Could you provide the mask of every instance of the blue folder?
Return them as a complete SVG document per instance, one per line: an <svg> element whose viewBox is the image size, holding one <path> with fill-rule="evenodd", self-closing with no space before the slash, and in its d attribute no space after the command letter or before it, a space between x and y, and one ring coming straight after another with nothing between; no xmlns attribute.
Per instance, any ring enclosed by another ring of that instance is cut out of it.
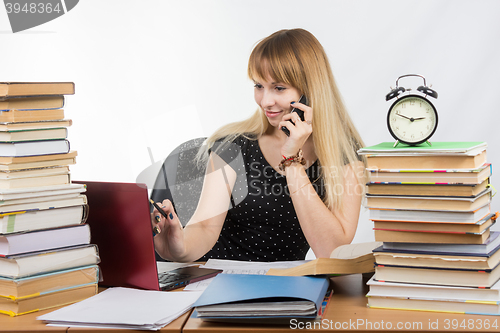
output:
<svg viewBox="0 0 500 333"><path fill-rule="evenodd" d="M213 280L193 306L196 307L219 304L236 304L242 302L265 302L306 300L314 303L316 307L316 314L305 316L292 316L295 318L313 319L316 318L317 312L321 305L328 288L329 280L324 277L284 276L250 275L234 274L219 274ZM293 318L291 316L283 315L261 317L257 316L247 317L231 317L230 320L239 319L286 318ZM220 316L208 317L199 317L208 320L219 319L227 319L230 317L218 317ZM193 315L197 318L197 312Z"/></svg>

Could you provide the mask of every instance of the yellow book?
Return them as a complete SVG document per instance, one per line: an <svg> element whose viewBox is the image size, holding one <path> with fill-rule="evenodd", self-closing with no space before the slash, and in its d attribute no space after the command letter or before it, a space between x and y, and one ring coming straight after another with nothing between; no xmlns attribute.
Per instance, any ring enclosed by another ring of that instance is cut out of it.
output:
<svg viewBox="0 0 500 333"><path fill-rule="evenodd" d="M10 97L25 96L38 96L61 95L71 95L75 93L75 84L72 82L0 82L0 100L5 99Z"/></svg>
<svg viewBox="0 0 500 333"><path fill-rule="evenodd" d="M13 98L0 101L0 110L32 110L55 109L62 108L64 104L64 96L41 96L39 97Z"/></svg>
<svg viewBox="0 0 500 333"><path fill-rule="evenodd" d="M59 306L61 306L81 301L97 294L97 290L98 286L97 283L87 285L76 288L66 289L32 297L17 299L15 299L0 297L0 313L12 316L16 316L39 311Z"/></svg>
<svg viewBox="0 0 500 333"><path fill-rule="evenodd" d="M1 111L0 114L0 122L29 122L49 120L59 120L64 118L64 109L51 109L49 110L25 110L21 111L17 110Z"/></svg>
<svg viewBox="0 0 500 333"><path fill-rule="evenodd" d="M67 270L63 270L21 278L8 278L0 277L0 298L7 298L14 301L23 299L30 298L64 289L73 288L94 283L98 283L99 277L99 267L96 265L73 268Z"/></svg>

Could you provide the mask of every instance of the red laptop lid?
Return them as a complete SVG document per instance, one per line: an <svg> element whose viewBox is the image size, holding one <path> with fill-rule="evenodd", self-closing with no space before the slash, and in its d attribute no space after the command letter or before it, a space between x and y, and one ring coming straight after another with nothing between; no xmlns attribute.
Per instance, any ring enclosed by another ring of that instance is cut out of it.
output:
<svg viewBox="0 0 500 333"><path fill-rule="evenodd" d="M153 237L150 219L150 212L147 187L143 184L83 181L73 181L73 183L86 184L87 188L86 194L88 199L89 211L87 222L90 226L92 244L97 244L101 261L99 265L101 270L103 279L99 284L103 286L111 286L128 287L152 290L159 290L158 276L154 248Z"/></svg>

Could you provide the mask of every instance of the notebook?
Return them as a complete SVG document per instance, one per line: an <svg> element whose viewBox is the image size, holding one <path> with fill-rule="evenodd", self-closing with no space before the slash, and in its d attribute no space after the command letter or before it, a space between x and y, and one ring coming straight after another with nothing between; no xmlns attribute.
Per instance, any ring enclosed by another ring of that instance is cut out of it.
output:
<svg viewBox="0 0 500 333"><path fill-rule="evenodd" d="M214 279L194 304L195 310L194 316L205 320L216 321L237 321L248 322L265 319L273 319L268 322L276 321L276 319L287 319L289 324L291 318L310 319L316 318L329 285L329 279L324 277L286 276L252 275L244 274L221 274Z"/></svg>
<svg viewBox="0 0 500 333"><path fill-rule="evenodd" d="M214 276L223 271L194 267L184 267L169 271L158 271L156 262L147 189L146 184L84 181L74 181L72 183L85 184L87 188L86 195L88 200L89 212L87 222L90 226L92 244L97 244L101 262L99 264L103 279L98 284L109 287L125 287L152 290L168 290L178 288L193 282Z"/></svg>

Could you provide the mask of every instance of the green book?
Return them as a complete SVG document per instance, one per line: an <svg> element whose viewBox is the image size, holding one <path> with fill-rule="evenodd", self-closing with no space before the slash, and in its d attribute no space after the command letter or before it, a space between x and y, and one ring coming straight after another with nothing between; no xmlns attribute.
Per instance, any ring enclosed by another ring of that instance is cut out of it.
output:
<svg viewBox="0 0 500 333"><path fill-rule="evenodd" d="M487 148L487 142L433 142L430 147L426 142L419 145L412 146L400 143L394 148L394 142L384 142L379 144L362 148L356 152L360 155L382 154L385 155L389 154L400 155L418 155L422 154L429 155L439 154L462 155L475 155Z"/></svg>

